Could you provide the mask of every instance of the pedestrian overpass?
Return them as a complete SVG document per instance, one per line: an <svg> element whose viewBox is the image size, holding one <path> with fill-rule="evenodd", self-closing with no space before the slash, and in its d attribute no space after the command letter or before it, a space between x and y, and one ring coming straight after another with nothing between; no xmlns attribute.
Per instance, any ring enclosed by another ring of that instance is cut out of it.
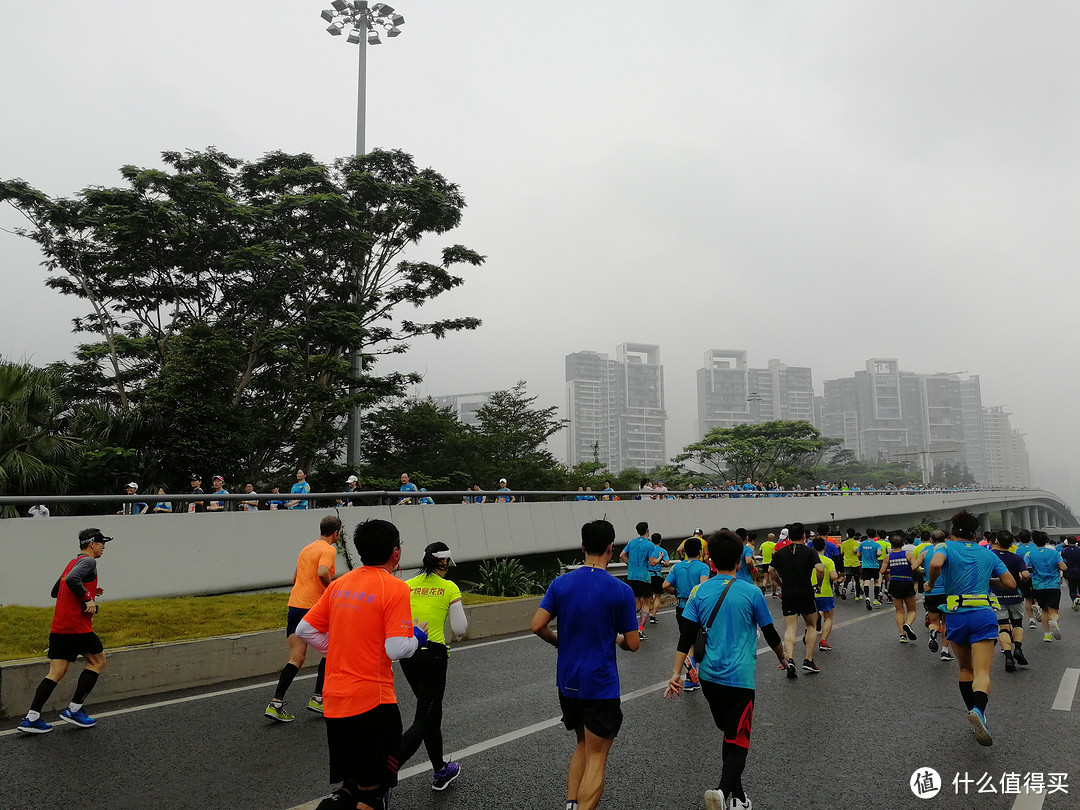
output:
<svg viewBox="0 0 1080 810"><path fill-rule="evenodd" d="M723 493L721 497L705 497L607 501L537 500L557 493L516 491L519 503L395 505L399 492L362 493L382 505L303 510L149 515L117 515L0 519L0 604L51 605L50 588L66 562L77 553L77 532L93 525L114 538L99 564L104 600L253 590L287 585L291 580L298 550L317 536L320 519L327 514L340 514L347 538L357 523L372 516L393 521L402 532L404 568L419 568L424 546L436 539L448 543L458 561L564 553L569 561L579 554L581 524L604 517L615 525L619 545L636 535L635 524L645 521L666 539L684 538L696 529L743 528L763 534L798 520L811 527L823 522L839 528L907 528L923 522L945 527L951 514L965 508L980 517L983 528L1031 529L1080 525L1064 500L1043 490L938 490L888 493L814 494ZM316 502L334 502L336 493L313 493L307 497ZM430 493L460 501L463 493ZM338 572L347 570L348 562L339 554ZM572 498L579 492L556 494Z"/></svg>

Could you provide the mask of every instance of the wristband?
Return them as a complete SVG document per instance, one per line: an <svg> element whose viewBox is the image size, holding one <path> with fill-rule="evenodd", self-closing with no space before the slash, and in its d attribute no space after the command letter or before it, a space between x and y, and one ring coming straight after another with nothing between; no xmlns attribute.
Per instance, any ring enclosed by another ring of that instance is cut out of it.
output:
<svg viewBox="0 0 1080 810"><path fill-rule="evenodd" d="M414 626L414 636L418 641L418 646L421 647L425 646L428 640L428 636L419 626Z"/></svg>

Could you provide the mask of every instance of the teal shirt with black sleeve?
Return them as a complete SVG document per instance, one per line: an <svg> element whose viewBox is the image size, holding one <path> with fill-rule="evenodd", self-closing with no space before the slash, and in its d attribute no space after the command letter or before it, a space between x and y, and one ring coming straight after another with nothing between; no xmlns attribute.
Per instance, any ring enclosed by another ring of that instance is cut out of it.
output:
<svg viewBox="0 0 1080 810"><path fill-rule="evenodd" d="M701 681L754 690L757 653L757 628L773 624L773 619L760 589L750 583L736 579L727 594L709 630L704 661L698 662ZM718 600L733 577L721 574L701 584L693 598L686 605L683 615L684 619L703 625L707 623Z"/></svg>
<svg viewBox="0 0 1080 810"><path fill-rule="evenodd" d="M701 583L701 576L707 577L711 574L708 565L698 559L682 561L675 564L669 573L666 579L675 588L677 599L677 607L684 608L693 588Z"/></svg>

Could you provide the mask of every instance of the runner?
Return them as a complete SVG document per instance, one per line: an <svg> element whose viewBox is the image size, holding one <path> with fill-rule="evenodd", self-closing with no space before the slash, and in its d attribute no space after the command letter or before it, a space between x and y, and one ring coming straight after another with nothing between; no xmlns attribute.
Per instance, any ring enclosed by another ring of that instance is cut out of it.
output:
<svg viewBox="0 0 1080 810"><path fill-rule="evenodd" d="M702 688L716 725L724 734L721 777L717 789L704 792L706 810L752 810L742 782L751 737L755 691L755 669L757 654L757 627L781 664L788 659L764 598L757 588L736 578L743 547L738 535L722 530L709 536L710 554L718 567L718 576L700 585L687 605L665 697L676 697L683 689L683 666L702 626L708 630L704 657L699 669Z"/></svg>
<svg viewBox="0 0 1080 810"><path fill-rule="evenodd" d="M422 564L423 573L407 581L411 594L413 620L427 623L428 637L413 656L401 661L401 668L417 700L414 722L403 734L399 765L403 767L423 743L433 768L432 789L438 791L446 789L460 774L460 763L443 759L442 706L446 683L448 659L448 645L443 632L448 616L453 633L462 637L469 627L458 585L446 578L449 566L453 564L449 547L444 543L436 541L426 546Z"/></svg>
<svg viewBox="0 0 1080 810"><path fill-rule="evenodd" d="M998 636L998 624L989 589L992 584L1016 589L1016 581L1001 560L975 541L980 519L962 509L951 518L952 530L947 542L936 548L928 571L928 583L933 587L939 576L943 578L946 601L943 610L949 614L948 633L954 648L959 668L959 687L967 709L967 717L978 743L984 746L992 745L992 738L986 723L985 715L991 684L990 674L995 642Z"/></svg>
<svg viewBox="0 0 1080 810"><path fill-rule="evenodd" d="M51 625L48 650L49 670L38 686L25 718L16 729L21 733L42 734L52 731L52 726L41 719L41 713L47 701L74 661L82 654L85 666L79 677L71 703L60 714L61 720L81 728L91 728L98 722L83 710L84 703L106 665L106 658L101 641L93 631L92 622L98 608L96 599L104 593L97 583L97 560L104 554L105 544L113 539L94 527L79 531L78 538L80 553L68 563L52 588L51 595L56 601Z"/></svg>
<svg viewBox="0 0 1080 810"><path fill-rule="evenodd" d="M709 567L700 560L701 550L701 540L695 536L685 541L683 545L687 559L676 563L665 579L664 589L676 594L676 618L681 634L686 624L683 617L685 607L693 590L699 585L707 581L710 577ZM688 676L684 684L684 689L691 691L698 689L697 664L691 654L687 659Z"/></svg>
<svg viewBox="0 0 1080 810"><path fill-rule="evenodd" d="M394 691L393 661L409 657L427 640L425 625L413 626L408 584L392 576L402 557L398 528L385 520L371 519L356 526L353 541L363 565L334 581L298 625L297 633L304 642L327 655L324 701L331 782L342 785L321 801L315 810L383 810L386 796L396 784L402 725Z"/></svg>
<svg viewBox="0 0 1080 810"><path fill-rule="evenodd" d="M802 666L803 671L813 674L820 673L820 668L813 659L818 638L819 620L815 598L815 593L824 579L825 568L816 551L806 546L803 523L792 523L788 530L791 543L784 548L774 552L772 572L775 581L780 585L782 614L785 618L784 648L787 654L787 678L792 679L799 677L793 657L797 631L798 617L802 616L806 626L805 639L806 654Z"/></svg>
<svg viewBox="0 0 1080 810"><path fill-rule="evenodd" d="M652 588L649 566L656 564L659 558L655 555L655 546L648 538L649 527L647 522L642 521L635 526L639 536L634 538L626 545L619 557L628 566L627 583L634 593L639 617L639 638L646 641L649 637L644 631L645 625L649 617L649 610L652 600Z"/></svg>
<svg viewBox="0 0 1080 810"><path fill-rule="evenodd" d="M288 661L281 671L274 695L264 711L266 717L281 722L292 722L296 717L284 709L283 701L289 687L306 659L307 643L296 634L296 628L306 614L318 601L334 577L337 549L336 545L341 533L341 520L334 516L326 516L320 522L320 537L303 548L298 555L288 606L286 634L290 652ZM319 664L314 692L307 705L308 710L323 714L322 692L324 683L326 659L322 658Z"/></svg>
<svg viewBox="0 0 1080 810"><path fill-rule="evenodd" d="M887 561L891 549L891 545L888 532L882 528L877 535L877 542L881 550L880 560ZM892 603L893 599L889 591L889 582L890 576L887 564L881 574L881 591L884 597L888 602ZM881 602L875 599L875 606L880 606Z"/></svg>
<svg viewBox="0 0 1080 810"><path fill-rule="evenodd" d="M1032 581L1028 579L1020 583L1020 593L1024 597L1025 615L1028 620L1028 629L1036 629L1041 618L1041 608L1036 604L1033 591ZM1017 546L1015 551L1023 560L1035 547L1031 540L1031 530L1023 529L1016 534L1016 542Z"/></svg>
<svg viewBox="0 0 1080 810"><path fill-rule="evenodd" d="M821 635L818 650L830 651L834 648L827 642L833 627L835 601L834 594L834 585L839 579L836 569L835 561L826 555L827 542L824 536L814 537L813 546L825 568L824 575L819 591L815 597L815 602L821 618ZM811 574L812 586L815 574Z"/></svg>
<svg viewBox="0 0 1080 810"><path fill-rule="evenodd" d="M873 606L881 606L879 578L883 565L881 550L874 536L870 534L868 529L868 535L859 543L858 550L860 558L861 571L860 575L866 609L872 612ZM871 584L873 588L873 599L871 599Z"/></svg>
<svg viewBox="0 0 1080 810"><path fill-rule="evenodd" d="M749 540L749 533L743 528L738 528L735 533L743 544L743 550L737 575L740 580L753 584L755 572L754 557L755 550L753 545Z"/></svg>
<svg viewBox="0 0 1080 810"><path fill-rule="evenodd" d="M925 552L932 548L931 532L928 530L922 530L919 537L919 542L914 549L914 554L916 566L913 570L913 578L915 585L917 594L922 595L925 591L925 569L921 561ZM930 562L927 558L926 562Z"/></svg>
<svg viewBox="0 0 1080 810"><path fill-rule="evenodd" d="M565 810L593 810L600 801L604 785L606 760L612 744L622 724L619 678L615 657L615 646L630 652L639 649L639 628L635 617L633 591L605 570L612 557L616 530L606 519L583 524L581 534L585 565L554 580L549 587L532 621L531 631L557 648L557 684L564 726L576 734L577 745L569 763ZM558 635L549 627L552 619L559 619ZM649 529L638 524L638 531L641 536Z"/></svg>
<svg viewBox="0 0 1080 810"><path fill-rule="evenodd" d="M763 594L771 582L771 578L769 572L776 543L776 535L773 533L769 533L765 542L762 543L759 548L759 554L761 561L760 569L761 567L762 583L761 587ZM775 592L775 585L773 585L773 592Z"/></svg>
<svg viewBox="0 0 1080 810"><path fill-rule="evenodd" d="M1015 672L1017 664L1027 665L1027 660L1022 651L1024 632L1023 600L1019 590L992 585L992 592L998 597L999 605L996 614L998 622L998 637L1005 659L1004 667L1006 672ZM1013 534L1004 529L995 536L991 550L1003 562L1018 584L1031 577L1024 560L1018 555L1008 550L1013 543Z"/></svg>
<svg viewBox="0 0 1080 810"><path fill-rule="evenodd" d="M654 554L658 558L656 564L649 564L650 582L652 596L651 601L651 613L648 623L655 624L659 623L658 614L660 607L661 597L663 593L664 577L664 567L670 565L668 552L661 546L662 536L658 533L653 533L650 538L655 548Z"/></svg>
<svg viewBox="0 0 1080 810"><path fill-rule="evenodd" d="M945 603L944 580L940 580L932 586L927 578L924 604L927 614L927 626L929 630L929 638L928 647L932 653L940 651L940 661L953 661L950 643L947 636L945 618L942 608ZM932 545L924 553L922 558L918 562L928 577L929 567L936 550L946 541L944 532L937 530L931 532Z"/></svg>
<svg viewBox="0 0 1080 810"><path fill-rule="evenodd" d="M847 531L847 537L841 544L841 549L845 577L843 582L840 586L839 593L842 600L846 600L848 590L852 591L856 602L861 599L860 577L861 571L861 563L858 550L860 542L858 532L850 527Z"/></svg>
<svg viewBox="0 0 1080 810"><path fill-rule="evenodd" d="M1061 573L1068 569L1056 548L1049 544L1049 537L1044 531L1033 531L1032 536L1034 548L1025 555L1024 560L1031 572L1033 593L1037 605L1041 608L1045 642L1062 639L1058 621L1059 616Z"/></svg>
<svg viewBox="0 0 1080 810"><path fill-rule="evenodd" d="M1062 559L1066 564L1065 576L1069 587L1069 596L1074 612L1080 612L1080 544L1077 537L1073 536L1064 543L1061 552Z"/></svg>
<svg viewBox="0 0 1080 810"><path fill-rule="evenodd" d="M901 643L905 644L918 639L912 627L917 617L913 570L917 567L914 553L904 549L905 537L903 533L897 532L890 537L891 551L882 564L882 574L887 568L890 574L889 587L895 610L895 620Z"/></svg>

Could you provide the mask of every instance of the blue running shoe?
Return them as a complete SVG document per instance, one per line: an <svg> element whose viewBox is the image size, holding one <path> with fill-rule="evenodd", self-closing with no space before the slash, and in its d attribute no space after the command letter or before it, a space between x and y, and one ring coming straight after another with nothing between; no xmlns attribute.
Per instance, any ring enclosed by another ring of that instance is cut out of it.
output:
<svg viewBox="0 0 1080 810"><path fill-rule="evenodd" d="M17 731L29 734L43 734L52 731L52 726L39 718L33 721L25 718L17 728Z"/></svg>
<svg viewBox="0 0 1080 810"><path fill-rule="evenodd" d="M983 746L991 746L993 742L992 737L986 724L985 718L981 710L977 708L973 708L967 713L967 717L973 729L975 737L978 743Z"/></svg>
<svg viewBox="0 0 1080 810"><path fill-rule="evenodd" d="M96 725L97 721L82 710L74 712L69 708L61 712L60 718L66 722L81 728L90 728Z"/></svg>

